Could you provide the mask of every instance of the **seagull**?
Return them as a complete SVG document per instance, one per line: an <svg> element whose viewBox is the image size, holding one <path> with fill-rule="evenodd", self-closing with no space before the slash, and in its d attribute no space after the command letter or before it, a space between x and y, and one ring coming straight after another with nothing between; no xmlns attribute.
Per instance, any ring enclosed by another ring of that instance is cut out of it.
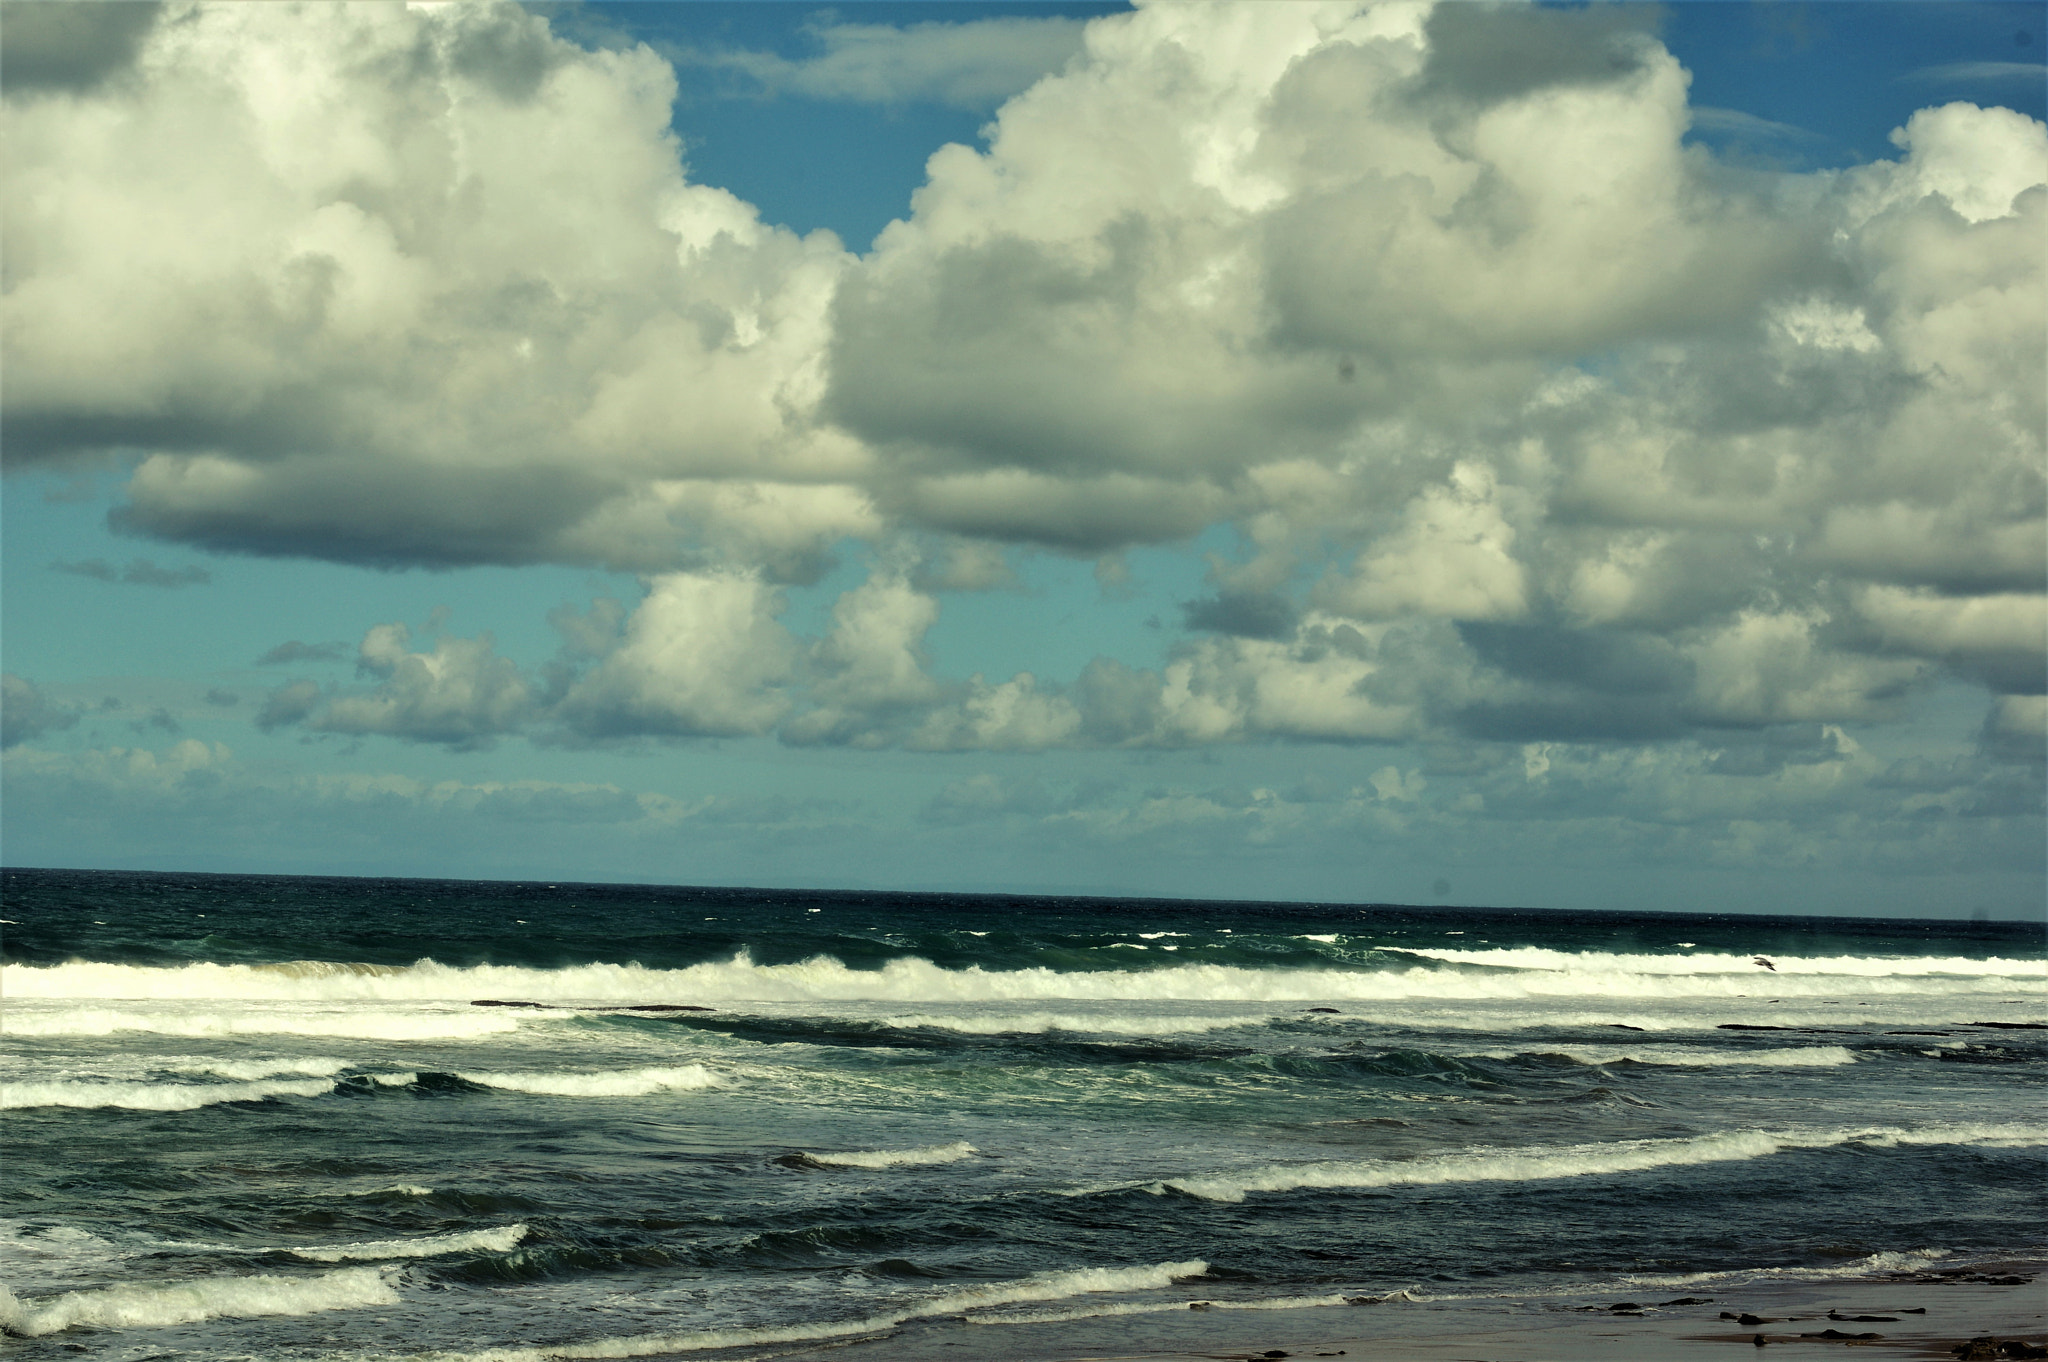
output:
<svg viewBox="0 0 2048 1362"><path fill-rule="evenodd" d="M1754 957L1755 964L1775 972L1775 963L1766 957L1759 955Z"/></svg>

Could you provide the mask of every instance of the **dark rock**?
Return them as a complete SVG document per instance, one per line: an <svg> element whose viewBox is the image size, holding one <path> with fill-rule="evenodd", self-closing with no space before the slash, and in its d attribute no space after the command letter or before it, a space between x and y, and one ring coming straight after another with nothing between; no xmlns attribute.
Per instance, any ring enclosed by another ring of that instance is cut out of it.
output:
<svg viewBox="0 0 2048 1362"><path fill-rule="evenodd" d="M1634 1032L1642 1032L1644 1028L1626 1024L1614 1023L1602 1024L1611 1029L1619 1029Z"/></svg>
<svg viewBox="0 0 2048 1362"><path fill-rule="evenodd" d="M1721 1311L1718 1317L1723 1320L1738 1320L1738 1313L1730 1311Z"/></svg>
<svg viewBox="0 0 2048 1362"><path fill-rule="evenodd" d="M1722 1029L1740 1031L1793 1031L1799 1029L1791 1027L1759 1024L1726 1023L1718 1025L1716 1029Z"/></svg>
<svg viewBox="0 0 2048 1362"><path fill-rule="evenodd" d="M1641 1304L1629 1302L1615 1304L1607 1308L1611 1311L1617 1312L1626 1311L1641 1312L1644 1308Z"/></svg>
<svg viewBox="0 0 2048 1362"><path fill-rule="evenodd" d="M1340 1010L1332 1007L1310 1007L1302 1010L1308 1013L1331 1014L1336 1014L1341 1015Z"/></svg>
<svg viewBox="0 0 2048 1362"><path fill-rule="evenodd" d="M1273 1349L1263 1352L1261 1356L1271 1359L1280 1359L1289 1357L1290 1354L1282 1350Z"/></svg>
<svg viewBox="0 0 2048 1362"><path fill-rule="evenodd" d="M1768 1341L1762 1333L1758 1333L1753 1336L1752 1343L1756 1348L1761 1348L1767 1345Z"/></svg>
<svg viewBox="0 0 2048 1362"><path fill-rule="evenodd" d="M2026 1030L2048 1030L2048 1023L2026 1023L2010 1022L1978 1021L1965 1024L1970 1026L1997 1029Z"/></svg>
<svg viewBox="0 0 2048 1362"><path fill-rule="evenodd" d="M1937 1037L1946 1037L1953 1033L1945 1031L1887 1031L1881 1034L1901 1036Z"/></svg>
<svg viewBox="0 0 2048 1362"><path fill-rule="evenodd" d="M1828 1314L1828 1318L1834 1322L1898 1322L1898 1315L1844 1315L1835 1310L1831 1309Z"/></svg>
<svg viewBox="0 0 2048 1362"><path fill-rule="evenodd" d="M1850 1334L1832 1329L1828 1329L1817 1333L1800 1333L1799 1338L1817 1338L1841 1340L1869 1340L1880 1339L1884 1336L1875 1332Z"/></svg>
<svg viewBox="0 0 2048 1362"><path fill-rule="evenodd" d="M2017 1275L2004 1275L2006 1276L1988 1277L1984 1278L1985 1284L2000 1285L2024 1285L2031 1284L2033 1278L2029 1276Z"/></svg>
<svg viewBox="0 0 2048 1362"><path fill-rule="evenodd" d="M1213 1308L1213 1303L1208 1301L1197 1301L1190 1302L1188 1308L1191 1310L1208 1310Z"/></svg>
<svg viewBox="0 0 2048 1362"><path fill-rule="evenodd" d="M1665 1307L1698 1305L1712 1303L1711 1298L1684 1297L1661 1303Z"/></svg>
<svg viewBox="0 0 2048 1362"><path fill-rule="evenodd" d="M1738 1324L1746 1326L1754 1326L1762 1324L1767 1321L1748 1312L1744 1312L1737 1316Z"/></svg>
<svg viewBox="0 0 2048 1362"><path fill-rule="evenodd" d="M2001 1352L2003 1356L2011 1358L2048 1358L2048 1346L2031 1344L2023 1341L2013 1340L2001 1344Z"/></svg>
<svg viewBox="0 0 2048 1362"><path fill-rule="evenodd" d="M1989 1335L1978 1337L1955 1347L1951 1352L1963 1362L1996 1362L1999 1353L1997 1341Z"/></svg>
<svg viewBox="0 0 2048 1362"><path fill-rule="evenodd" d="M484 999L486 1000L472 1000L471 1005L482 1007L502 1007L556 1010L553 1005L529 1001Z"/></svg>

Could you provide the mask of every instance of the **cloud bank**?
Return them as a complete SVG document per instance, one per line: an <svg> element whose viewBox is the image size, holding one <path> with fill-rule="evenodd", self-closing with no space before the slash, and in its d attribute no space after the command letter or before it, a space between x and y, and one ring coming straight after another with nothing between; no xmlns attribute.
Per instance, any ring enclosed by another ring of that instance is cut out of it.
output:
<svg viewBox="0 0 2048 1362"><path fill-rule="evenodd" d="M678 73L651 49L586 51L517 7L171 6L41 29L6 102L5 450L15 469L132 459L119 525L183 546L391 567L564 562L643 573L646 599L577 616L557 662L529 675L479 641L370 630L355 689L286 683L258 721L472 747L516 731L568 742L777 733L786 741L937 750L1181 746L1230 741L1647 740L1886 717L1942 674L1987 687L1986 751L2039 755L2047 550L2043 390L2048 131L2012 110L1961 103L1920 110L1895 135L1895 160L1814 174L1765 174L1689 144L1688 75L1633 10L1338 3L1156 6L1088 23L1072 60L1001 106L984 149L940 147L906 213L858 257L827 233L774 230L726 190L690 182L669 119ZM1146 671L1101 658L1079 676L937 679L922 650L945 590L997 583L1006 546L1099 557L1221 525L1243 538L1167 665ZM853 98L903 62L956 70L968 27L907 38L846 30L805 76ZM783 587L815 580L843 541L867 543L876 565L816 639L785 628Z"/></svg>

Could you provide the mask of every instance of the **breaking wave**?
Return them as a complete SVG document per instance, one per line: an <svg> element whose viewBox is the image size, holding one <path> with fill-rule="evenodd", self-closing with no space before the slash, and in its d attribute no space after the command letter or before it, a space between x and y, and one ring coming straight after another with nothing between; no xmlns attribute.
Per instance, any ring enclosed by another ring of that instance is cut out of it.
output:
<svg viewBox="0 0 2048 1362"><path fill-rule="evenodd" d="M963 1141L944 1145L900 1150L882 1150L835 1153L807 1153L802 1156L808 1162L825 1166L876 1169L898 1166L943 1164L962 1160L980 1152L971 1144Z"/></svg>
<svg viewBox="0 0 2048 1362"><path fill-rule="evenodd" d="M525 1224L516 1224L492 1229L449 1233L415 1238L340 1244L316 1247L294 1247L283 1251L310 1261L331 1262L421 1258L468 1252L502 1252L511 1249L523 1240L529 1232Z"/></svg>
<svg viewBox="0 0 2048 1362"><path fill-rule="evenodd" d="M38 1337L76 1326L111 1328L162 1327L222 1317L286 1316L397 1303L399 1297L384 1269L352 1267L308 1278L265 1276L207 1278L165 1286L121 1286L69 1292L38 1300L22 1300L0 1285L0 1329L17 1336Z"/></svg>
<svg viewBox="0 0 2048 1362"><path fill-rule="evenodd" d="M1266 1024L1272 1018L1270 1013L1211 1017L1187 1016L1116 1016L1036 1012L1027 1014L949 1016L922 1014L881 1018L881 1024L901 1029L932 1028L976 1035L1037 1034L1065 1032L1150 1037L1205 1032Z"/></svg>
<svg viewBox="0 0 2048 1362"><path fill-rule="evenodd" d="M441 1003L492 998L629 1003L840 1002L956 1003L1073 1000L1355 1001L1730 998L1746 996L1765 978L1774 993L1789 999L1857 994L1967 995L2026 992L2048 999L2048 969L2039 961L1870 957L1778 958L1771 974L1747 957L1632 955L1505 949L1420 952L1431 964L1346 969L1264 969L1235 965L1181 964L1141 970L948 969L918 957L899 957L876 969L854 969L827 955L792 964L760 965L743 951L728 960L672 969L598 963L552 970L507 966L448 967L430 960L399 968L297 961L289 967L209 964L167 968L95 963L6 967L6 991L10 999L321 1003ZM9 1028L24 1034L81 1034L134 1028L186 1035L223 1035L260 1031L404 1039L487 1034L564 1014L504 1010L248 1014L142 1013L98 1009L9 1019Z"/></svg>
<svg viewBox="0 0 2048 1362"><path fill-rule="evenodd" d="M726 1086L726 1080L697 1064L673 1067L658 1067L595 1073L545 1072L458 1072L455 1077L477 1085L532 1094L581 1097L638 1097L665 1090L686 1090Z"/></svg>
<svg viewBox="0 0 2048 1362"><path fill-rule="evenodd" d="M2048 1126L2012 1124L1916 1128L1878 1128L1795 1131L1732 1131L1697 1137L1510 1149L1480 1149L1410 1160L1332 1161L1165 1180L1143 1188L1162 1195L1169 1190L1217 1202L1242 1202L1248 1194L1313 1188L1344 1189L1502 1181L1528 1181L1644 1171L1673 1166L1752 1160L1795 1148L1824 1148L1854 1143L1870 1147L1925 1144L2012 1147L2048 1143ZM1086 1188L1082 1193L1130 1189Z"/></svg>
<svg viewBox="0 0 2048 1362"><path fill-rule="evenodd" d="M1684 954L1628 954L1597 952L1568 952L1536 947L1507 947L1486 949L1404 948L1408 953L1450 963L1533 971L1665 976L1734 975L1755 980L1763 968L1757 956L1696 952ZM1768 972L1781 977L1817 975L1896 979L1942 976L2048 980L2048 966L2041 961L2003 958L1855 956L1819 957L1771 956Z"/></svg>
<svg viewBox="0 0 2048 1362"><path fill-rule="evenodd" d="M318 1097L333 1090L334 1081L327 1079L261 1081L224 1084L173 1084L138 1082L60 1081L0 1084L0 1109L22 1109L40 1107L112 1108L159 1111L191 1110L223 1103L259 1101L278 1096Z"/></svg>
<svg viewBox="0 0 2048 1362"><path fill-rule="evenodd" d="M265 1010L258 1008L228 1014L216 1011L131 1011L115 1008L29 1010L18 1005L20 998L38 996L25 992L12 994L4 1028L8 1034L25 1037L102 1036L131 1032L198 1038L275 1035L395 1041L470 1039L516 1031L524 1021L546 1018L550 1013L513 1015L480 1010L412 1011L336 1009L324 1011L302 1010L329 1000L310 995L296 1006ZM54 982L29 979L31 966L2 969L7 991ZM117 966L57 966L51 972L77 969L130 968ZM218 969L214 966L192 966L187 969ZM179 974L181 970L163 970L156 973Z"/></svg>

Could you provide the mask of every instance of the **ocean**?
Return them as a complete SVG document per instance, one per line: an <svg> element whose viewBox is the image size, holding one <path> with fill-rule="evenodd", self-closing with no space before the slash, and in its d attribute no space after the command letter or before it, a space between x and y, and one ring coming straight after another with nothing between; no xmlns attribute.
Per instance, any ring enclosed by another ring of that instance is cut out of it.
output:
<svg viewBox="0 0 2048 1362"><path fill-rule="evenodd" d="M1004 1332L1028 1321L1178 1310L1278 1309L1363 1298L1641 1293L2043 1254L2048 978L2041 924L23 870L0 874L5 1047L0 1319L9 1358L303 1359L740 1358L892 1333L998 1357Z"/></svg>

